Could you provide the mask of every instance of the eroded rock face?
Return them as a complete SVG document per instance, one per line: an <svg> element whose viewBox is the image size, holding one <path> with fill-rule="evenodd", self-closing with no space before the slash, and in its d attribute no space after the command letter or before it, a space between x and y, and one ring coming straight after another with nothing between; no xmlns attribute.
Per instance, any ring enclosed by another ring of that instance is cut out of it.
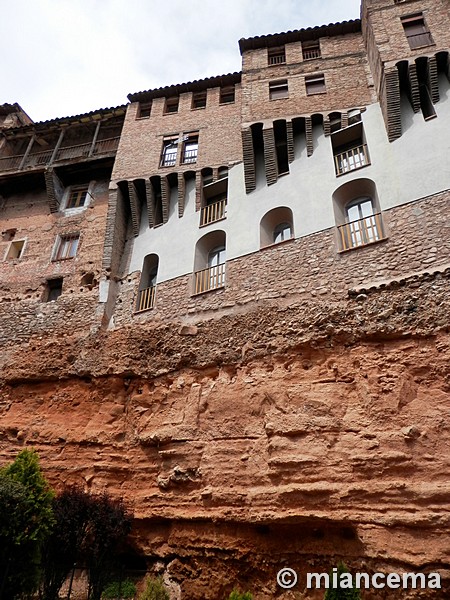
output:
<svg viewBox="0 0 450 600"><path fill-rule="evenodd" d="M199 323L186 334L177 323L138 329L126 328L96 337L76 333L60 339L33 340L3 357L0 447L2 462L11 459L25 443L38 449L46 475L57 488L68 482L81 482L89 489L123 496L136 515L134 546L152 562L160 560L182 599L224 598L236 584L253 591L256 598L323 598L323 591L304 590L306 571L327 571L342 558L355 572L439 571L443 577L443 590L366 591L364 598L447 598L449 594L449 436L450 348L448 291L445 280L416 289L368 295L364 301L350 300L322 311L300 306L266 307L237 316ZM300 581L294 592L281 592L276 583L276 572L285 565L298 570Z"/></svg>

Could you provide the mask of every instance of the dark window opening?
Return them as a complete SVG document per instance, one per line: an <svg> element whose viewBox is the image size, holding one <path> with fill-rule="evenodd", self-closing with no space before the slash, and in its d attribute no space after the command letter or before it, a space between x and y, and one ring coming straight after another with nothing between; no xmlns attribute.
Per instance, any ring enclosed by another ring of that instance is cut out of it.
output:
<svg viewBox="0 0 450 600"><path fill-rule="evenodd" d="M46 281L46 289L44 295L44 301L47 302L55 301L62 293L63 278L56 278L52 279Z"/></svg>
<svg viewBox="0 0 450 600"><path fill-rule="evenodd" d="M302 42L302 52L303 60L309 60L322 57L321 56L320 44L319 40L315 40L309 41Z"/></svg>
<svg viewBox="0 0 450 600"><path fill-rule="evenodd" d="M17 231L17 229L15 228L11 228L2 232L2 239L5 243L6 242L13 240Z"/></svg>
<svg viewBox="0 0 450 600"><path fill-rule="evenodd" d="M157 226L163 224L162 198L161 187L161 179L159 176L155 176L150 179L152 185L154 197L153 210L153 226Z"/></svg>
<svg viewBox="0 0 450 600"><path fill-rule="evenodd" d="M220 94L219 103L222 104L234 103L235 101L235 87L236 86L232 85L231 86L227 86L220 88Z"/></svg>
<svg viewBox="0 0 450 600"><path fill-rule="evenodd" d="M164 114L176 113L178 112L179 104L179 97L177 96L175 97L167 98L165 104Z"/></svg>
<svg viewBox="0 0 450 600"><path fill-rule="evenodd" d="M431 45L434 43L425 21L422 13L417 13L417 14L404 17L401 18L401 20L410 48L413 49Z"/></svg>
<svg viewBox="0 0 450 600"><path fill-rule="evenodd" d="M206 107L207 99L207 94L206 90L201 92L193 93L192 100L192 108L195 109L204 108Z"/></svg>
<svg viewBox="0 0 450 600"><path fill-rule="evenodd" d="M280 81L269 82L269 96L270 100L280 99L284 99L289 97L288 82L287 80L278 80Z"/></svg>
<svg viewBox="0 0 450 600"><path fill-rule="evenodd" d="M305 79L306 94L309 95L324 93L326 92L325 79L324 74L317 74L319 75L306 76Z"/></svg>
<svg viewBox="0 0 450 600"><path fill-rule="evenodd" d="M283 64L286 63L286 59L285 46L279 46L281 47L271 48L268 49L268 64L271 65Z"/></svg>
<svg viewBox="0 0 450 600"><path fill-rule="evenodd" d="M286 121L274 121L274 132L275 142L277 161L277 165L278 175L289 173L289 166L287 144L287 138Z"/></svg>
<svg viewBox="0 0 450 600"><path fill-rule="evenodd" d="M425 120L429 120L437 117L434 107L431 96L429 85L430 85L429 78L429 69L428 58L422 57L416 60L416 65L419 88L419 100L422 113Z"/></svg>
<svg viewBox="0 0 450 600"><path fill-rule="evenodd" d="M147 102L139 103L139 105L137 113L137 118L149 118L151 114L152 105L152 101Z"/></svg>

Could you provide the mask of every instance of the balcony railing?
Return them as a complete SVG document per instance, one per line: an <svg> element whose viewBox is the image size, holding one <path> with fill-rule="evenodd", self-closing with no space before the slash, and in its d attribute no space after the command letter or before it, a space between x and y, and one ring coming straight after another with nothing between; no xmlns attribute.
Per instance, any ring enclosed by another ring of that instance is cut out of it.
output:
<svg viewBox="0 0 450 600"><path fill-rule="evenodd" d="M153 308L155 303L155 294L156 286L152 286L138 291L138 297L136 307L136 312L141 312Z"/></svg>
<svg viewBox="0 0 450 600"><path fill-rule="evenodd" d="M385 238L381 216L381 213L376 213L370 216L338 226L340 241L342 250L346 250L370 244Z"/></svg>
<svg viewBox="0 0 450 600"><path fill-rule="evenodd" d="M334 156L336 175L340 175L363 167L370 164L367 146L366 144L362 144L338 154Z"/></svg>
<svg viewBox="0 0 450 600"><path fill-rule="evenodd" d="M318 58L322 57L321 56L321 52L320 48L314 48L308 49L306 48L302 50L303 60L308 60Z"/></svg>
<svg viewBox="0 0 450 600"><path fill-rule="evenodd" d="M195 294L197 294L223 287L225 284L225 263L224 263L199 271L195 273Z"/></svg>
<svg viewBox="0 0 450 600"><path fill-rule="evenodd" d="M273 65L282 64L286 63L286 56L284 52L282 54L281 52L277 54L270 55L268 60L269 64L269 65Z"/></svg>
<svg viewBox="0 0 450 600"><path fill-rule="evenodd" d="M195 163L197 160L198 149L193 149L191 150L185 150L183 158L183 163Z"/></svg>
<svg viewBox="0 0 450 600"><path fill-rule="evenodd" d="M200 222L200 227L220 220L224 218L225 216L226 199L225 199L212 203L206 206L201 209Z"/></svg>
<svg viewBox="0 0 450 600"><path fill-rule="evenodd" d="M16 170L28 168L44 167L50 164L54 149L42 152L30 153L23 164L24 155L19 155L4 157L0 157L0 172ZM56 162L78 158L88 158L91 152L92 142L88 143L65 147L61 147L52 162ZM112 153L116 151L119 143L119 137L97 141L91 155L96 156Z"/></svg>
<svg viewBox="0 0 450 600"><path fill-rule="evenodd" d="M433 45L434 43L430 32L422 32L424 33L414 34L413 35L407 34L407 38L411 49L413 49L425 46Z"/></svg>

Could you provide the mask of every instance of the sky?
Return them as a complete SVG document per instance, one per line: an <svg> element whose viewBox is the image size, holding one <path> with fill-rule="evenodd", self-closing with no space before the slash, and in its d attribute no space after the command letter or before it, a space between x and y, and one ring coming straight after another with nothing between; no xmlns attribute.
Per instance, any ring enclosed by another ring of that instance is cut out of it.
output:
<svg viewBox="0 0 450 600"><path fill-rule="evenodd" d="M238 44L239 39L359 18L361 0L203 0L16 0L2 3L2 34L0 38L2 61L2 85L0 104L17 102L35 122L74 115L127 103L127 94L241 70L241 60Z"/></svg>

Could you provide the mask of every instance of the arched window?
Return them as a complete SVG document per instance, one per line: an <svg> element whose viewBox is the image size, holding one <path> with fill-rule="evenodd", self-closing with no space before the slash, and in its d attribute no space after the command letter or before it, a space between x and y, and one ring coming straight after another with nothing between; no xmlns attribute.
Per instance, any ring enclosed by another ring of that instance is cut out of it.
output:
<svg viewBox="0 0 450 600"><path fill-rule="evenodd" d="M200 238L196 244L194 270L194 293L197 294L225 286L226 237L224 231L214 231Z"/></svg>
<svg viewBox="0 0 450 600"><path fill-rule="evenodd" d="M144 260L136 306L136 312L147 310L154 307L157 278L159 262L159 257L155 254L150 254L145 257Z"/></svg>
<svg viewBox="0 0 450 600"><path fill-rule="evenodd" d="M375 183L369 179L357 179L348 182L339 187L333 194L333 205L338 231L341 250L348 250L376 242L385 239L385 236Z"/></svg>
<svg viewBox="0 0 450 600"><path fill-rule="evenodd" d="M271 210L264 215L260 223L260 246L261 248L282 242L287 240L293 238L293 217L292 210L287 207L278 207Z"/></svg>

